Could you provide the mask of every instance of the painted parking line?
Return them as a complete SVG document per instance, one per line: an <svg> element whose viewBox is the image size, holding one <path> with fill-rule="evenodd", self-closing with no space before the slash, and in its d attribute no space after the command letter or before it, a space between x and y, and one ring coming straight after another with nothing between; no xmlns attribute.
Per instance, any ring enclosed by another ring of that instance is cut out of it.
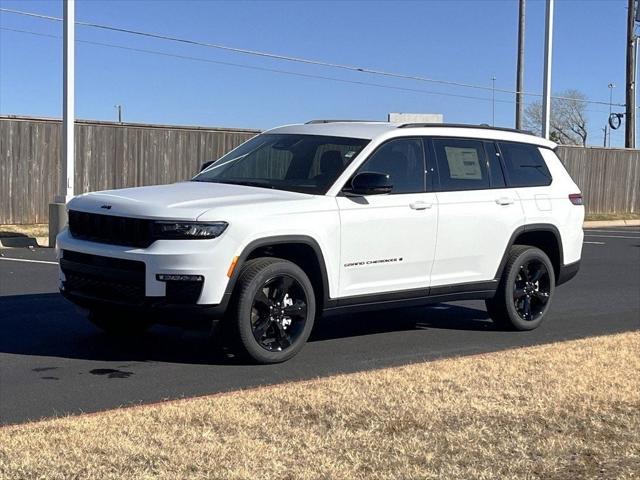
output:
<svg viewBox="0 0 640 480"><path fill-rule="evenodd" d="M54 265L58 265L58 262L48 261L38 260L24 259L12 258L4 257L0 257L0 261L10 261L19 262L34 263L43 264Z"/></svg>
<svg viewBox="0 0 640 480"><path fill-rule="evenodd" d="M582 243L586 244L601 245L605 245L605 242L591 241L585 241Z"/></svg>
<svg viewBox="0 0 640 480"><path fill-rule="evenodd" d="M640 236L629 236L609 235L597 235L585 234L585 237L604 238L613 238L628 239L632 239L639 240Z"/></svg>

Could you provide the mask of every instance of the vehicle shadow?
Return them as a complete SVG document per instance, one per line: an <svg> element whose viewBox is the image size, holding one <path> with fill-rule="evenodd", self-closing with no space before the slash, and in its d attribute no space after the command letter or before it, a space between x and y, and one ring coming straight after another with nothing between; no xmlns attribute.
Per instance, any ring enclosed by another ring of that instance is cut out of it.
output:
<svg viewBox="0 0 640 480"><path fill-rule="evenodd" d="M0 229L0 246L4 247L17 248L39 247L37 240L34 236L25 234L20 232L13 231Z"/></svg>
<svg viewBox="0 0 640 480"><path fill-rule="evenodd" d="M141 336L126 338L115 338L101 332L87 321L73 306L56 293L0 297L0 353L120 362L139 361L230 365L243 363L221 351L207 329L189 330L167 326L156 326ZM439 329L468 330L492 330L493 327L484 310L457 305L441 304L429 307L401 309L326 317L318 321L309 341L313 342L410 330Z"/></svg>
<svg viewBox="0 0 640 480"><path fill-rule="evenodd" d="M426 329L471 330L475 331L488 330L495 330L494 326L485 310L454 304L436 304L424 307L401 308L353 314L332 315L319 320L314 329L309 341L316 341L368 335L407 330Z"/></svg>

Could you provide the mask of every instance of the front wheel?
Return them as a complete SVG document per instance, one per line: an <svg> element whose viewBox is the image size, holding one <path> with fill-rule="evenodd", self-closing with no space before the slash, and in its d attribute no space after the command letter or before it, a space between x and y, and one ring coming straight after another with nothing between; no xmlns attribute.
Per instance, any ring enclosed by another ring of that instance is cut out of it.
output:
<svg viewBox="0 0 640 480"><path fill-rule="evenodd" d="M231 328L241 352L257 363L276 363L286 361L300 351L306 342L311 332L315 316L315 299L312 285L306 274L295 264L283 259L265 257L248 261L241 271L235 291L233 305L227 321Z"/></svg>
<svg viewBox="0 0 640 480"><path fill-rule="evenodd" d="M514 330L533 330L541 324L550 306L555 287L555 278L553 266L547 255L540 249L524 245L516 245L511 248L498 289L494 298L486 300L486 304L489 315L499 327Z"/></svg>

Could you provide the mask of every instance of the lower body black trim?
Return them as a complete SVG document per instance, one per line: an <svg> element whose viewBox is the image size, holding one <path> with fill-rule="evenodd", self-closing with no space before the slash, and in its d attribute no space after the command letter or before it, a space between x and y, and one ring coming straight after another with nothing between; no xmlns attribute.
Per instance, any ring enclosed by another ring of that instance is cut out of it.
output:
<svg viewBox="0 0 640 480"><path fill-rule="evenodd" d="M325 313L343 313L347 311L362 311L416 306L420 306L450 301L493 298L499 283L495 280L483 282L474 282L454 285L438 286L429 288L408 290L395 292L338 298L333 305L324 309Z"/></svg>
<svg viewBox="0 0 640 480"><path fill-rule="evenodd" d="M495 295L498 284L497 280L475 282L393 292L345 297L331 300L323 309L323 313L332 314L339 314L349 312L378 310L396 308L421 306L438 303L463 300L477 300L491 298ZM61 290L62 295L75 304L85 309L100 308L124 309L128 312L138 312L142 314L152 312L159 320L185 314L215 319L223 317L229 304L231 294L226 292L220 304L210 305L184 305L168 303L166 297L145 297L141 303L134 304L101 299Z"/></svg>
<svg viewBox="0 0 640 480"><path fill-rule="evenodd" d="M562 266L559 271L557 280L556 285L560 285L567 282L576 276L580 268L581 261L579 259L578 261L568 264Z"/></svg>

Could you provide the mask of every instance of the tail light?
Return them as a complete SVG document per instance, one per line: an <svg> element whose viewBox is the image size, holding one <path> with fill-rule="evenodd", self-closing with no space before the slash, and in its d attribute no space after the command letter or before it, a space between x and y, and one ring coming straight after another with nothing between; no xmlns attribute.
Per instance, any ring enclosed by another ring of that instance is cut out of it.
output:
<svg viewBox="0 0 640 480"><path fill-rule="evenodd" d="M571 194L569 195L569 199L573 205L583 205L583 199L582 194L578 193L576 194Z"/></svg>

